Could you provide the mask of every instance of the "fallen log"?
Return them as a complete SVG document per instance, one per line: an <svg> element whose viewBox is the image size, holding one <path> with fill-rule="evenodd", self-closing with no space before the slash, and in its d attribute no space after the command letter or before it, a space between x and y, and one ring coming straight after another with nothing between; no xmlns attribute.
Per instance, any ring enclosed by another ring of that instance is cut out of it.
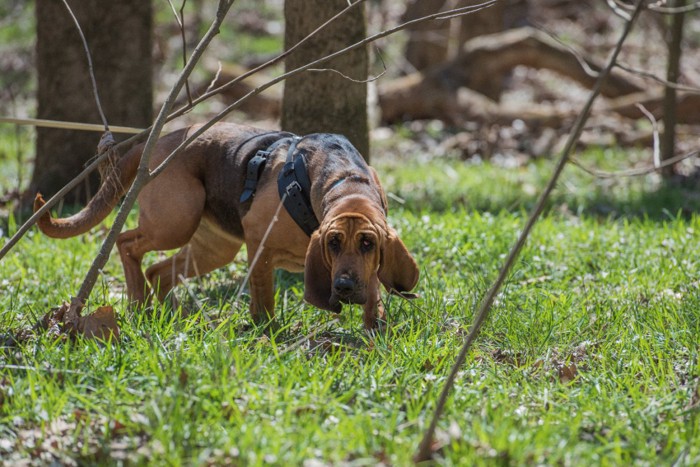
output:
<svg viewBox="0 0 700 467"><path fill-rule="evenodd" d="M278 119L281 112L281 86L275 86L260 94L253 96L242 103L238 109L254 118L265 119ZM191 91L193 98L202 95L209 89L213 89L223 85L249 71L247 68L233 64L221 64L221 68L217 70L211 70L212 78L207 82L197 84ZM219 93L219 99L228 105L236 101L269 81L264 75L256 74L242 80L234 85ZM175 107L180 107L186 105L186 98L180 98Z"/></svg>
<svg viewBox="0 0 700 467"><path fill-rule="evenodd" d="M610 102L608 108L612 111L630 119L641 119L646 117L637 105L638 104L642 106L646 109L658 120L663 120L663 89L657 91L637 93L621 97ZM679 92L676 97L676 104L677 122L687 124L700 124L700 95L698 94Z"/></svg>
<svg viewBox="0 0 700 467"><path fill-rule="evenodd" d="M572 107L525 102L521 104L501 104L486 95L494 87L486 85L491 77L501 75L519 65L540 69L552 70L587 87L592 85L595 78L588 72L600 70L601 65L594 60L580 57L542 31L531 28L521 28L475 38L465 43L462 54L455 59L421 72L414 73L381 83L377 90L382 123L393 123L405 120L438 119L452 125L460 126L469 121L487 124L508 124L518 118L531 127L561 128L573 120L577 110ZM629 119L646 118L635 104L640 103L658 119L662 119L662 87L654 91L644 91L640 85L618 72L610 75L601 93L609 98L607 109ZM281 104L281 93L279 88L274 88L245 102L240 109L255 118L279 119ZM678 93L678 122L686 124L700 124L700 94ZM227 105L268 81L263 75L253 75L222 93L221 98ZM217 75L213 86L218 86L243 74L247 69L234 65L225 65ZM193 94L200 95L211 84L207 83L195 88Z"/></svg>
<svg viewBox="0 0 700 467"><path fill-rule="evenodd" d="M520 28L475 38L465 43L461 54L455 59L421 72L417 72L390 82L379 87L379 101L382 112L382 120L388 123L404 119L425 118L436 118L455 123L470 119L475 114L479 115L487 104L481 103L474 109L459 104L456 99L459 88L467 88L487 95L493 87L490 83L494 76L499 76L519 65L540 69L549 69L569 78L586 87L592 86L601 67L596 61L580 57L541 31L531 28ZM642 88L619 73L613 73L606 82L601 91L604 96L612 98L640 92ZM491 115L498 115L500 111L490 108ZM492 96L494 102L499 96Z"/></svg>

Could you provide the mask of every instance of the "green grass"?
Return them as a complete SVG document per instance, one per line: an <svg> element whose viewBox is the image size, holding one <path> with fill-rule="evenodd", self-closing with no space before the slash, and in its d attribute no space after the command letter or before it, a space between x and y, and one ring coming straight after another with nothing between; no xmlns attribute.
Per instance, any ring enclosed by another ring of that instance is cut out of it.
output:
<svg viewBox="0 0 700 467"><path fill-rule="evenodd" d="M420 300L387 299L391 333L371 338L361 328L361 310L351 307L337 317L302 304L303 285L295 275L279 274L277 305L283 331L269 339L248 325L246 304L232 304L245 269L242 258L226 269L191 283L177 294L194 314L185 318L166 305L146 313L126 312L122 298L123 276L115 254L92 295L93 308L107 302L116 306L123 335L119 343L107 347L84 341L66 342L42 335L0 352L0 458L115 463L124 458L132 463L189 464L299 465L308 460L361 465L408 465L431 416L439 392L465 336L478 303L498 271L553 163L542 160L517 169L468 164L448 158L423 162L412 157L396 158L376 156L376 163L388 189L405 203L394 203L390 219L421 265ZM700 220L688 188L660 185L652 178L601 182L569 167L550 208L536 228L459 376L439 428L435 453L440 465L545 464L584 465L672 464L691 465L700 462L698 337L700 330L699 248ZM0 264L0 330L26 326L76 291L105 233L99 229L81 237L59 242L32 232ZM588 163L614 168L627 164L622 155L593 151L584 156Z"/></svg>

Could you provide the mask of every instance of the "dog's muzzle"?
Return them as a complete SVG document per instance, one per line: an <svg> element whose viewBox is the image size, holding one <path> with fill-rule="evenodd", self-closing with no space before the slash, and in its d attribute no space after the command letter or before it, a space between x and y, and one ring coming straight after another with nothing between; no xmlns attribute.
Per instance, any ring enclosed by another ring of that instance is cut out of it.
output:
<svg viewBox="0 0 700 467"><path fill-rule="evenodd" d="M363 304L367 301L364 293L365 287L361 286L359 281L351 275L347 274L339 274L334 280L332 286L332 291L331 302L338 302L346 304Z"/></svg>

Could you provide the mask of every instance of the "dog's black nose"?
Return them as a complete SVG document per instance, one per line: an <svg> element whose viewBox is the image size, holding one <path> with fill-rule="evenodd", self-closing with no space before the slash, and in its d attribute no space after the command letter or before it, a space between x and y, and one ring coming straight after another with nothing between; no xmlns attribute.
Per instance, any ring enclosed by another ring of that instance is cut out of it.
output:
<svg viewBox="0 0 700 467"><path fill-rule="evenodd" d="M344 276L336 278L333 284L334 291L338 296L345 297L351 294L355 289L355 282L350 277Z"/></svg>

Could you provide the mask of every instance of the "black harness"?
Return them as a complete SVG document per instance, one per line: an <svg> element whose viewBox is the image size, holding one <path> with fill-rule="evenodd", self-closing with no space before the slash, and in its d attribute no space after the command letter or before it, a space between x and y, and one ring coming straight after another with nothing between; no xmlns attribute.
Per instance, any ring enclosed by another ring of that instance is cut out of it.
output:
<svg viewBox="0 0 700 467"><path fill-rule="evenodd" d="M303 139L298 136L280 138L265 150L259 150L253 158L248 162L245 184L240 199L241 203L248 201L255 195L258 181L271 154L282 144L289 143L286 161L278 177L278 192L286 210L298 226L309 236L319 227L319 223L313 211L310 199L311 182L308 176L306 154L303 150L296 151L297 144Z"/></svg>

